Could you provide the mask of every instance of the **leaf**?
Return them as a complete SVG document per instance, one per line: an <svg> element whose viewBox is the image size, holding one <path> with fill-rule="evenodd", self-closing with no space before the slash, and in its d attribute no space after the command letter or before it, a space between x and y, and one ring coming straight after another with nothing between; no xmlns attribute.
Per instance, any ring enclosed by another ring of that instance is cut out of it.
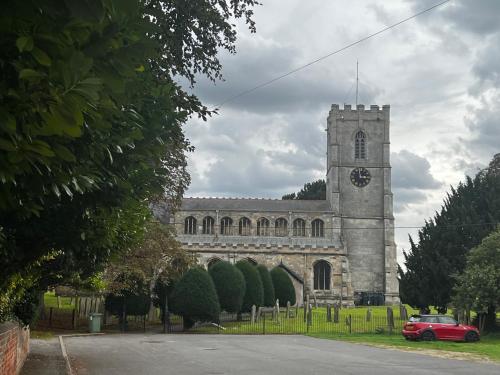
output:
<svg viewBox="0 0 500 375"><path fill-rule="evenodd" d="M19 51L21 52L25 51L29 51L28 52L32 50L34 45L32 37L28 36L21 36L23 37L19 37L16 41L16 45Z"/></svg>
<svg viewBox="0 0 500 375"><path fill-rule="evenodd" d="M61 185L68 196L71 197L73 196L73 194L69 188L66 184L61 184Z"/></svg>
<svg viewBox="0 0 500 375"><path fill-rule="evenodd" d="M62 160L70 162L75 162L76 158L74 154L66 147L62 145L58 144L57 144L53 146L53 148L57 156L61 158Z"/></svg>
<svg viewBox="0 0 500 375"><path fill-rule="evenodd" d="M142 63L139 67L135 68L135 71L138 72L144 72L145 70L144 64L143 66Z"/></svg>
<svg viewBox="0 0 500 375"><path fill-rule="evenodd" d="M19 78L24 80L39 79L44 77L44 75L32 69L22 69L19 74Z"/></svg>
<svg viewBox="0 0 500 375"><path fill-rule="evenodd" d="M53 184L52 187L53 192L55 193L57 197L60 197L61 194L59 188L58 189L57 185Z"/></svg>
<svg viewBox="0 0 500 375"><path fill-rule="evenodd" d="M2 109L0 109L0 125L2 130L7 133L11 134L15 134L17 129L16 124L16 118L6 111Z"/></svg>
<svg viewBox="0 0 500 375"><path fill-rule="evenodd" d="M6 151L16 151L16 149L15 145L8 141L8 140L0 138L0 149Z"/></svg>
<svg viewBox="0 0 500 375"><path fill-rule="evenodd" d="M31 51L32 56L36 59L38 63L44 66L51 66L51 62L52 62L50 58L45 52L40 49L36 47Z"/></svg>

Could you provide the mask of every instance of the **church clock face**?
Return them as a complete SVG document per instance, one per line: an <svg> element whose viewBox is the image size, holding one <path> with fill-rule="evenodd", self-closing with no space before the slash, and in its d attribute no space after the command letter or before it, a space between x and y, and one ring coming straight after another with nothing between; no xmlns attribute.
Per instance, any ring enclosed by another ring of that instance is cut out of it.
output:
<svg viewBox="0 0 500 375"><path fill-rule="evenodd" d="M365 187L369 183L371 179L371 175L367 169L362 167L359 167L352 170L350 176L351 181L355 186L360 187Z"/></svg>

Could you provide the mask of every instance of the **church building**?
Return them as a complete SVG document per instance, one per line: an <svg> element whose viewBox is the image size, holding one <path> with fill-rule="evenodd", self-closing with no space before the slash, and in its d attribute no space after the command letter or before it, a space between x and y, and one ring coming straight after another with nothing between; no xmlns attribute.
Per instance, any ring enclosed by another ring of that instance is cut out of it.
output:
<svg viewBox="0 0 500 375"><path fill-rule="evenodd" d="M235 198L184 198L180 209L167 220L176 227L178 239L186 250L197 255L200 264L207 267L220 260L235 262L241 259L246 259L253 263L266 265L269 269L278 266L286 270L296 289L297 300L300 304L306 294L320 303L332 303L339 302L345 305L352 305L364 295L376 295L387 304L399 303L396 251L394 239L393 197L391 189L390 140L390 107L373 105L368 109L363 104L353 108L349 105L332 105L327 120L326 200L294 200Z"/></svg>

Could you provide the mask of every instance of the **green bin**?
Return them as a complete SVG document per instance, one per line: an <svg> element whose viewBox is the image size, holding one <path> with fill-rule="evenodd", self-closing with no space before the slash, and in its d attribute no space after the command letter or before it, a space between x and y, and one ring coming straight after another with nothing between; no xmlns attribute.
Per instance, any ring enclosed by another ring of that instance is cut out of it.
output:
<svg viewBox="0 0 500 375"><path fill-rule="evenodd" d="M101 330L101 325L102 313L90 313L89 316L89 332L92 333L99 333Z"/></svg>

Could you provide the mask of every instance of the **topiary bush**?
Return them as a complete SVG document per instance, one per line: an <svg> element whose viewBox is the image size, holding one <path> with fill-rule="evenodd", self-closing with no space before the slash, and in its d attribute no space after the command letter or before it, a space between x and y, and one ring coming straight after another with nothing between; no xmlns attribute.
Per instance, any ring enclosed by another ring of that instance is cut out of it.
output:
<svg viewBox="0 0 500 375"><path fill-rule="evenodd" d="M246 285L246 288L242 306L240 312L247 312L251 311L252 305L256 305L256 307L263 306L264 298L264 292L261 278L257 268L245 260L241 260L236 263L236 267L241 271L244 277Z"/></svg>
<svg viewBox="0 0 500 375"><path fill-rule="evenodd" d="M240 312L242 306L246 288L245 278L240 270L229 262L223 261L219 261L210 267L208 271L214 283L218 296L221 309L233 313Z"/></svg>
<svg viewBox="0 0 500 375"><path fill-rule="evenodd" d="M170 309L174 313L183 317L185 328L189 328L197 321L218 322L220 313L220 306L216 290L213 282L207 271L199 267L194 267L187 271L179 281L175 285L171 296Z"/></svg>
<svg viewBox="0 0 500 375"><path fill-rule="evenodd" d="M269 272L267 268L263 265L257 265L256 268L259 273L263 285L264 295L264 300L263 305L269 307L274 306L276 298L275 297L274 286Z"/></svg>
<svg viewBox="0 0 500 375"><path fill-rule="evenodd" d="M277 299L279 299L280 306L286 306L288 300L293 306L296 302L295 289L291 280L287 273L281 267L276 267L270 272L274 287L275 297Z"/></svg>

